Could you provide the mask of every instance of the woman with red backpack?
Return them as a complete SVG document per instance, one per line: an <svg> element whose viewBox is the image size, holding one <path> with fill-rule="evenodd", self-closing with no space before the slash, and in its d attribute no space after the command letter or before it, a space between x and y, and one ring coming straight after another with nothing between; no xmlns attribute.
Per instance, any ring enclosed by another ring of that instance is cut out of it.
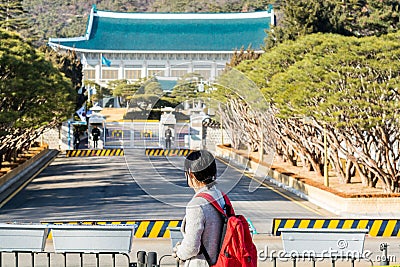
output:
<svg viewBox="0 0 400 267"><path fill-rule="evenodd" d="M210 258L212 263L216 262L219 246L218 241L221 235L221 231L223 224L223 218L215 208L205 199L201 197L195 197L201 193L205 193L211 195L223 209L225 205L221 191L216 188L216 181L217 169L214 156L208 151L204 150L190 152L185 160L184 167L185 175L189 186L194 189L195 195L187 205L186 210L186 214L183 220L181 228L184 238L174 249L177 257L185 262L185 266L209 266L204 254L201 250L201 246L205 248Z"/></svg>
<svg viewBox="0 0 400 267"><path fill-rule="evenodd" d="M191 266L204 267L210 266L217 267L229 266L230 267L253 267L257 266L257 251L252 239L247 221L242 215L236 215L228 197L215 187L217 170L214 156L210 152L203 150L191 152L186 159L184 165L185 174L189 186L195 190L195 195L188 204L186 208L186 214L181 227L183 238L182 242L178 243L174 249L174 255L181 260L185 260L185 267Z"/></svg>

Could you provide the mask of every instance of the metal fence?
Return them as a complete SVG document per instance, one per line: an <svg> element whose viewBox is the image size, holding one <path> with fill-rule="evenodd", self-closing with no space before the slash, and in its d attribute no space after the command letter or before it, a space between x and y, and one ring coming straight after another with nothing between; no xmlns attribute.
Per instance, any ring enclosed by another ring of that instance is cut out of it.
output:
<svg viewBox="0 0 400 267"><path fill-rule="evenodd" d="M105 142L105 147L123 147L127 148L140 147L165 147L165 139L160 129L160 123L156 121L154 122L112 122L106 123L104 136ZM174 126L173 133L172 147L178 148L185 147L185 137L189 132L189 125L185 123L179 123Z"/></svg>
<svg viewBox="0 0 400 267"><path fill-rule="evenodd" d="M122 267L151 267L174 266L184 266L184 262L179 262L172 258L172 255L162 255L158 258L157 252L153 252L137 251L137 261L133 262L129 254L123 253L88 253L80 252L74 253L36 252L16 251L14 252L0 252L0 267L59 267L78 266L83 267L94 266L99 267L103 266ZM272 257L259 258L258 266L283 267L303 267L329 266L333 267L342 266L373 266L374 264L371 260L362 258L342 257L285 257L278 256Z"/></svg>
<svg viewBox="0 0 400 267"><path fill-rule="evenodd" d="M103 266L133 266L129 254L131 252L132 242L136 225L101 226L99 225L54 225L32 224L10 224L0 223L0 267L19 266L53 266L100 266L101 261ZM53 246L46 249L46 242L50 232L52 236ZM123 264L119 258L117 263L117 257L125 258Z"/></svg>
<svg viewBox="0 0 400 267"><path fill-rule="evenodd" d="M99 142L99 148L131 148L154 147L165 147L164 127L157 121L134 121L130 122L106 122L104 125L100 126L101 134ZM230 143L230 137L225 130L208 127L201 136L199 130L195 127L190 128L190 122L179 122L173 125L173 135L171 148L186 148L193 147L197 143L204 147L210 148L214 148L215 144L226 143ZM55 148L63 150L69 150L74 149L74 138L73 136L76 126L71 123L65 122L62 126L59 133L56 133L57 137L51 142L56 144ZM79 149L93 149L93 142L91 136L90 131L81 132ZM45 141L50 142L47 138Z"/></svg>
<svg viewBox="0 0 400 267"><path fill-rule="evenodd" d="M108 253L90 253L78 252L74 253L70 252L66 253L44 252L13 251L15 252L0 252L0 267L23 267L27 266L34 267L57 267L78 266L83 267L94 266L98 267L102 266L123 267L131 267L136 266L136 263L131 262L130 256L125 253L110 252Z"/></svg>

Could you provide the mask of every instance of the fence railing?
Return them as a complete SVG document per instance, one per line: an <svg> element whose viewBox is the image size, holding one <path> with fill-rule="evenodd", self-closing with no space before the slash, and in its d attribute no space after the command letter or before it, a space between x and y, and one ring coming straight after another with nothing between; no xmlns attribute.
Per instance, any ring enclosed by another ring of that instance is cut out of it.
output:
<svg viewBox="0 0 400 267"><path fill-rule="evenodd" d="M73 262L71 266L85 266L84 255L90 254L96 258L91 260L99 267L104 254L110 257L107 266L116 266L116 258L120 256L125 257L126 261L123 265L119 264L118 266L136 266L131 261L129 254L131 251L134 232L136 225L58 225L26 224L0 224L0 267L13 265L19 267L20 263L20 258L24 256L23 263L30 262L32 267L35 267L39 256L41 266L45 266L50 267L55 265L60 266L60 262L69 267L68 260L73 255L79 256L79 258L74 257ZM53 246L53 251L45 251L46 241L50 230L52 234ZM51 259L62 255L62 261L58 258L56 261ZM14 258L10 260L10 256Z"/></svg>
<svg viewBox="0 0 400 267"><path fill-rule="evenodd" d="M318 266L328 266L335 267L338 262L342 267L344 262L348 262L350 267L355 267L357 263L361 262L365 262L373 266L374 264L371 259L363 258L341 257L296 257L298 256L292 257L283 257L275 256L270 258L268 257L262 260L262 262L270 262L272 267L278 267L281 262L285 266L291 265L293 267L297 267L301 262L303 267L305 262L310 263L305 265L314 267Z"/></svg>
<svg viewBox="0 0 400 267"><path fill-rule="evenodd" d="M94 266L98 267L102 266L123 267L131 267L136 266L136 263L131 262L130 254L113 252L106 253L104 252L100 253L78 252L75 253L71 252L65 253L45 252L12 251L14 252L0 252L0 267L9 267L11 266L20 267L20 265L33 267L38 266L45 267L65 266L63 267L72 266L78 266L82 267L87 266Z"/></svg>

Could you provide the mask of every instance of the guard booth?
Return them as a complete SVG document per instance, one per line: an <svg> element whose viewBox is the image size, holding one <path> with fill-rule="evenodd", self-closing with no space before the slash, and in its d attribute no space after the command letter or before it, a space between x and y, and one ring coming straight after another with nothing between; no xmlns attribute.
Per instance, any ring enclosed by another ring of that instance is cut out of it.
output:
<svg viewBox="0 0 400 267"><path fill-rule="evenodd" d="M100 149L104 148L105 140L106 129L105 118L101 115L102 114L95 112L100 110L96 108L98 108L102 109L99 107L95 107L90 110L94 111L89 118L88 133L89 138L88 139L88 146L89 150L94 148L94 143L92 133L94 126L97 126L100 130L100 135L97 148Z"/></svg>
<svg viewBox="0 0 400 267"><path fill-rule="evenodd" d="M85 139L86 139L84 135L83 137L82 135L85 131L87 128L87 122L85 121L72 121L70 123L72 127L72 131L68 130L70 131L68 132L70 140L72 141L69 146L69 148L80 149L84 149L89 144L86 144ZM79 142L75 147L75 141L76 143L75 137L75 133L78 132L79 134ZM72 136L70 136L71 135L72 133Z"/></svg>
<svg viewBox="0 0 400 267"><path fill-rule="evenodd" d="M174 114L173 115L174 108L168 107L160 109L164 113L162 113L160 118L159 131L159 142L161 146L165 148L166 146L166 141L165 134L168 128L169 129L170 129L172 133L171 148L176 146L175 142L176 138L176 133L175 129L176 123L176 118Z"/></svg>
<svg viewBox="0 0 400 267"><path fill-rule="evenodd" d="M193 109L190 116L189 132L188 145L190 149L203 149L205 146L205 142L204 144L203 138L205 138L205 131L204 133L205 128L203 126L203 122L208 116L204 113L202 108L196 108L198 109Z"/></svg>

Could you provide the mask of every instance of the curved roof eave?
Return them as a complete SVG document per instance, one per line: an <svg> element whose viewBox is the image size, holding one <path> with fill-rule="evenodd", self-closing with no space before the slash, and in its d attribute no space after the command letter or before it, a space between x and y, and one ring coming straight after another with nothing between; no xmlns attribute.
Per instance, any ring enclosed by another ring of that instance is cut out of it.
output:
<svg viewBox="0 0 400 267"><path fill-rule="evenodd" d="M92 14L95 16L118 19L140 19L147 20L145 19L172 20L192 20L190 19L208 20L212 19L214 20L241 19L264 18L269 18L275 15L273 12L266 11L248 12L224 13L127 13L108 11L102 11L98 10Z"/></svg>
<svg viewBox="0 0 400 267"><path fill-rule="evenodd" d="M192 50L188 51L172 50L173 51L163 50L100 50L84 49L66 46L51 42L47 43L54 49L60 49L71 50L79 52L88 53L119 53L126 54L131 53L154 54L164 53L167 54L180 54L184 53L189 54L232 54L239 50L223 51L196 51ZM254 52L258 53L262 53L265 51L263 50L254 50Z"/></svg>

